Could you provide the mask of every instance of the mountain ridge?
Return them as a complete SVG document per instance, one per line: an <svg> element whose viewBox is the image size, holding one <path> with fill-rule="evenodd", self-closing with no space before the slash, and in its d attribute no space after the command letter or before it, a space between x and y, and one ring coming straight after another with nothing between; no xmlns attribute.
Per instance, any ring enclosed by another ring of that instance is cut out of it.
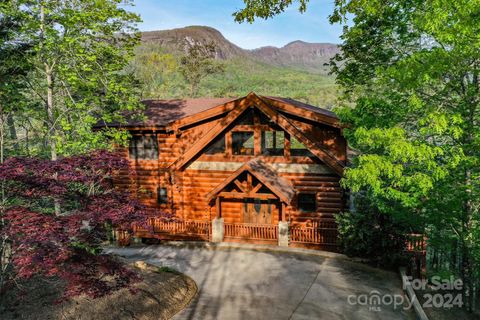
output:
<svg viewBox="0 0 480 320"><path fill-rule="evenodd" d="M194 43L214 43L217 49L216 58L224 60L241 57L260 61L275 66L294 68L316 73L326 74L330 70L325 65L336 54L340 52L340 48L337 44L327 43L311 43L301 40L294 40L281 47L270 46L266 46L254 49L244 49L236 45L224 37L220 31L214 28L206 26L187 26L187 27L164 30L150 31L141 32L142 43L147 44L157 44L169 51L177 53L185 53L189 47Z"/></svg>

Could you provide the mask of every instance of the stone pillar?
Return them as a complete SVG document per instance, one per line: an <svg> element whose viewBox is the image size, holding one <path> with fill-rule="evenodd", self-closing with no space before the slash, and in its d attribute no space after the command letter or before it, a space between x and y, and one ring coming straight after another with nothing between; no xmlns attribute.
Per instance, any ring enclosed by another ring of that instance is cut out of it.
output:
<svg viewBox="0 0 480 320"><path fill-rule="evenodd" d="M212 242L223 242L224 234L224 218L216 218L212 220Z"/></svg>
<svg viewBox="0 0 480 320"><path fill-rule="evenodd" d="M289 222L285 221L279 221L278 230L278 246L288 247L289 245Z"/></svg>

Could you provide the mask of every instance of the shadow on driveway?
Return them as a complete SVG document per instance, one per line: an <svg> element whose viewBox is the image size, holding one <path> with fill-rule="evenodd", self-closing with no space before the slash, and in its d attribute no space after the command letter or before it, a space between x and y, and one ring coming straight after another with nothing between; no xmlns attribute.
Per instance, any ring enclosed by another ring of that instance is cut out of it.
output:
<svg viewBox="0 0 480 320"><path fill-rule="evenodd" d="M159 245L155 246L123 248L108 248L108 252L121 255L131 260L141 260L160 266L168 266L188 275L196 281L199 291L197 296L188 307L175 316L174 319L226 319L358 319L415 319L413 312L400 306L394 307L387 297L381 305L363 304L362 297L376 295L383 297L387 295L403 297L400 278L397 274L341 259L329 258L295 253L256 251L234 248L220 248L176 247Z"/></svg>

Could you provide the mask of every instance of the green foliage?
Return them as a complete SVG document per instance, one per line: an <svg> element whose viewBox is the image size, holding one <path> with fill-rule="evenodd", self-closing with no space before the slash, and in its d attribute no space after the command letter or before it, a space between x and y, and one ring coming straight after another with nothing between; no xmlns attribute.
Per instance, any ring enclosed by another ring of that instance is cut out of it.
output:
<svg viewBox="0 0 480 320"><path fill-rule="evenodd" d="M348 212L337 215L336 218L338 225L339 237L343 252L350 256L366 258L373 264L379 266L390 268L395 268L405 263L407 258L404 253L406 242L406 235L412 232L411 223L406 219L400 215L395 216L384 212L381 212L375 203L375 199L371 199L371 193L363 192L356 194L355 201L356 212Z"/></svg>
<svg viewBox="0 0 480 320"><path fill-rule="evenodd" d="M163 96L167 96L172 85L171 80L173 77L174 73L178 68L178 64L177 60L173 54L165 52L162 47L152 44L146 44L136 48L134 57L125 70L134 74L141 84L142 97L151 98L158 98Z"/></svg>
<svg viewBox="0 0 480 320"><path fill-rule="evenodd" d="M340 22L353 15L353 25L344 27L342 52L336 59L346 61L341 67L332 62L338 81L346 90L347 97L355 103L355 108L345 107L338 110L343 121L349 125L348 139L351 145L360 151L360 155L346 172L344 185L353 189L371 188L374 196L385 201L398 201L408 210L415 210L425 224L431 250L459 253L450 266L465 281L465 292L471 298L473 289L478 279L477 271L480 261L478 235L478 212L480 204L480 80L480 38L479 1L381 1L363 2L338 0L331 21ZM471 300L466 299L467 306L472 307Z"/></svg>
<svg viewBox="0 0 480 320"><path fill-rule="evenodd" d="M345 132L351 146L357 149L359 155L346 173L343 185L354 190L368 189L382 210L392 215L399 210L388 210L388 203L392 201L402 206L405 212L415 212L429 238L429 249L448 253L452 260L447 267L463 277L466 306L472 310L475 288L479 288L480 252L479 224L480 196L480 36L480 0L396 0L378 1L336 0L330 22L344 24L342 51L330 63L345 94L345 106L336 110L348 128ZM239 17L269 17L284 11L291 1L258 0L245 2L246 6ZM282 7L271 6L281 3Z"/></svg>
<svg viewBox="0 0 480 320"><path fill-rule="evenodd" d="M244 0L245 6L243 9L238 11L233 14L235 21L240 22L246 21L250 23L254 22L256 17L268 19L285 11L288 7L294 3L299 2L299 11L303 13L306 9L309 0Z"/></svg>
<svg viewBox="0 0 480 320"><path fill-rule="evenodd" d="M138 109L138 99L135 92L136 84L131 74L122 71L133 53L133 48L138 42L135 25L139 20L138 16L125 10L123 5L128 5L130 1L116 0L98 1L94 0L42 1L36 2L19 0L2 2L2 12L4 16L17 21L20 26L13 39L28 46L27 54L9 56L19 63L23 61L29 66L28 74L23 79L27 84L22 91L22 99L30 102L28 108L14 114L15 125L23 130L22 136L27 136L25 140L27 154L36 153L49 154L53 159L60 155L73 154L108 145L107 140L120 135L110 132L92 132L91 127L100 119L107 121L122 121L122 111Z"/></svg>
<svg viewBox="0 0 480 320"><path fill-rule="evenodd" d="M291 68L277 67L242 57L238 57L222 61L225 67L224 72L206 76L202 81L198 89L198 96L207 97L238 97L247 95L251 91L266 95L288 97L311 104L331 109L337 100L338 90L334 82L334 77L311 73ZM180 59L177 54L170 53L159 45L143 44L138 47L135 57L127 68L128 72L133 72L142 82L142 98L147 99L153 99L183 98L190 95L190 87L179 71ZM153 81L147 81L151 69L163 70L162 74L158 73ZM160 57L150 64L147 57L156 57ZM176 64L170 63L172 56L176 60Z"/></svg>
<svg viewBox="0 0 480 320"><path fill-rule="evenodd" d="M200 83L204 78L210 75L219 74L224 72L224 64L215 60L216 48L214 44L207 44L195 43L189 47L187 54L180 59L180 65L179 72L190 86L190 96L193 97L197 96Z"/></svg>

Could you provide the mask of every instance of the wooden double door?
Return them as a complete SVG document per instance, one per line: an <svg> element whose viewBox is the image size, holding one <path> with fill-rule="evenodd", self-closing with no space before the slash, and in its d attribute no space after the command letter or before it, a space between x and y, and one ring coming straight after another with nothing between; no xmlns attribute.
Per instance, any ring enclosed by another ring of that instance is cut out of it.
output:
<svg viewBox="0 0 480 320"><path fill-rule="evenodd" d="M275 224L278 219L278 205L277 201L246 198L243 201L242 209L243 221L244 223L257 224Z"/></svg>

